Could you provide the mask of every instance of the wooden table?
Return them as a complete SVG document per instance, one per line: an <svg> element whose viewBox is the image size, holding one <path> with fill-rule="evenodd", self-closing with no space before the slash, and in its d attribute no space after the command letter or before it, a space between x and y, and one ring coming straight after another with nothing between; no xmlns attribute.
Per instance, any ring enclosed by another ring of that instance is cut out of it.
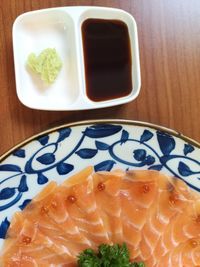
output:
<svg viewBox="0 0 200 267"><path fill-rule="evenodd" d="M0 155L28 137L41 131L57 125L74 121L91 119L114 118L119 118L145 121L172 128L200 142L200 0L99 0L55 0L0 0L0 7L0 118ZM131 103L115 107L97 110L70 112L52 112L33 110L27 108L20 103L16 95L12 46L12 25L16 17L22 13L27 11L58 6L66 6L69 5L91 5L121 8L131 13L137 21L139 38L142 82L141 93L137 99Z"/></svg>

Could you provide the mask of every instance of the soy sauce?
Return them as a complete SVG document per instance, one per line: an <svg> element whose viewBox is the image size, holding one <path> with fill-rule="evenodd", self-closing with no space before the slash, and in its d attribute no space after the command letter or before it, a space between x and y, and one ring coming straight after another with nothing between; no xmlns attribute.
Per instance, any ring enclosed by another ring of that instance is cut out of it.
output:
<svg viewBox="0 0 200 267"><path fill-rule="evenodd" d="M127 24L119 20L90 19L86 19L82 25L82 32L83 46L86 86L87 97L93 101L102 101L125 96L131 92L132 88L132 69L130 41Z"/></svg>

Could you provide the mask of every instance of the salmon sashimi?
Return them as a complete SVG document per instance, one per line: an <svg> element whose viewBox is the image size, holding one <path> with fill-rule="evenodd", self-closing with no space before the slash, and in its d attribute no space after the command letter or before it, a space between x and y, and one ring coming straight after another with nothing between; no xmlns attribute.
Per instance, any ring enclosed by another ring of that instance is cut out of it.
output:
<svg viewBox="0 0 200 267"><path fill-rule="evenodd" d="M122 208L121 210L120 192L122 180L124 174L121 170L117 170L109 173L107 172L101 172L93 174L93 183L95 194L97 204L99 208L101 217L106 228L108 234L109 240L111 240L113 244L115 243L122 244L123 240L123 233L121 215Z"/></svg>
<svg viewBox="0 0 200 267"><path fill-rule="evenodd" d="M152 206L148 210L147 219L145 224L142 230L142 239L140 244L141 256L142 260L146 260L150 258L153 253L154 249L159 241L159 239L163 236L163 232L170 223L172 218L177 214L178 214L190 205L190 202L181 191L182 189L178 190L176 185L176 188L173 182L177 180L168 179L163 180L164 175L162 173L162 177L158 177L157 181L158 189L158 194ZM162 254L163 255L161 251L157 247L157 255L159 259ZM162 252L165 253L165 251Z"/></svg>
<svg viewBox="0 0 200 267"><path fill-rule="evenodd" d="M49 183L26 207L23 211L17 212L13 216L0 257L0 266L5 267L73 267L77 266L77 255L86 248L96 249L101 243L118 244L126 243L130 253L131 260L145 261L146 267L195 267L200 266L200 197L198 193L193 191L181 180L156 171L139 170L129 171L115 170L111 172L104 171L95 173L92 167L88 167L59 185L54 182Z"/></svg>
<svg viewBox="0 0 200 267"><path fill-rule="evenodd" d="M65 187L58 186L54 192L54 194L45 198L41 201L36 203L33 201L32 205L26 209L26 216L33 222L37 223L37 226L40 231L45 232L45 234L50 236L54 233L54 236L61 236L70 242L75 242L79 245L80 249L86 248L92 244L85 236L80 233L79 229L70 216L68 212L66 207L67 197L67 193ZM71 253L74 254L76 253Z"/></svg>
<svg viewBox="0 0 200 267"><path fill-rule="evenodd" d="M53 264L59 264L67 262L74 262L74 258L68 251L67 253L67 248L62 247L47 236L42 234L37 228L37 227L27 220L24 222L24 226L22 230L19 234L17 240L10 240L9 249L5 249L3 261L3 266L14 266L11 264L16 264L16 266L39 266L43 264L49 264L50 261L52 265Z"/></svg>
<svg viewBox="0 0 200 267"><path fill-rule="evenodd" d="M182 243L173 249L168 252L165 256L160 258L160 259L155 266L157 267L162 266L166 266L170 267L177 266L182 266L186 267L195 266L199 266L200 262L200 238L195 238L197 239L189 239L185 242Z"/></svg>
<svg viewBox="0 0 200 267"><path fill-rule="evenodd" d="M191 203L189 200L189 205L183 210L177 214L163 232L163 234L161 238L160 239L154 254L159 258L167 253L171 250L178 246L182 243L193 238L200 238L200 219L199 221L200 215L199 217L200 211L200 202L199 200L195 200Z"/></svg>
<svg viewBox="0 0 200 267"><path fill-rule="evenodd" d="M151 179L151 172L142 171L138 173L129 171L124 176L121 188L121 192L120 196L122 205L122 214L123 236L123 240L127 245L130 251L130 255L131 259L137 258L141 254L140 252L139 245L141 241L142 235L142 229L146 221L147 217L148 210L152 204L156 199L157 192L157 188L155 180Z"/></svg>
<svg viewBox="0 0 200 267"><path fill-rule="evenodd" d="M41 259L40 262L46 262L50 260L52 263L56 260L58 264L69 262L69 258L74 261L76 255L81 251L91 245L91 244L79 231L77 226L73 222L68 215L65 214L63 206L63 199L57 199L59 186L56 190L52 190L53 185L49 184L47 188L44 189L44 196L41 192L32 202L23 213L17 212L14 217L8 232L8 239L14 238L16 235L19 238L27 238L31 240L31 244L26 246L23 251L20 247L19 255L14 255L21 259L24 254L30 259L36 248L40 248L39 252L37 253L39 258L43 255L45 259ZM38 234L45 237L46 239L39 239ZM57 207L55 201L56 201L61 200ZM16 251L16 244L12 244L15 248ZM37 238L35 238L35 234L37 231ZM37 244L34 244L35 240L37 240ZM59 194L59 198L63 195ZM20 236L16 234L20 232ZM55 241L55 236L58 239ZM59 257L55 258L57 254ZM55 210L55 205L56 206L56 213Z"/></svg>
<svg viewBox="0 0 200 267"><path fill-rule="evenodd" d="M79 229L82 234L86 236L86 238L90 240L93 246L98 246L99 243L107 243L109 240L108 234L106 231L106 227L104 226L102 218L100 217L100 213L96 204L95 197L93 191L92 186L88 181L79 185L75 185L66 189L66 196L67 198L66 205L70 216Z"/></svg>

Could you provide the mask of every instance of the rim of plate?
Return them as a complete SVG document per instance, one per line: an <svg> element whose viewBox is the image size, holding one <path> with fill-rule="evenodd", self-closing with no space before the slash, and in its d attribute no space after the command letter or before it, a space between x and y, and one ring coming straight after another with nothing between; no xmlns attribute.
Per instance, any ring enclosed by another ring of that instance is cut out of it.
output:
<svg viewBox="0 0 200 267"><path fill-rule="evenodd" d="M183 140L197 147L198 148L200 148L200 143L189 137L188 137L181 133L175 130L159 125L152 123L141 121L122 119L94 119L92 120L86 120L68 123L53 127L38 133L39 134L32 135L32 136L17 144L6 152L1 155L0 156L0 163L16 150L21 147L27 144L41 136L52 133L63 128L70 127L80 126L82 125L95 124L112 123L130 125L134 126L147 127L151 128L155 130L160 130Z"/></svg>

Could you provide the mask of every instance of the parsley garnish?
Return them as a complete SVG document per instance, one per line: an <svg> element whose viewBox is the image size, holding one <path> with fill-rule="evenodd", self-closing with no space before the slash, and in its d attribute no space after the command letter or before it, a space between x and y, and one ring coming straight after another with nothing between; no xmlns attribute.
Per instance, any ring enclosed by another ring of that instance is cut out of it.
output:
<svg viewBox="0 0 200 267"><path fill-rule="evenodd" d="M113 245L103 244L99 246L97 254L94 250L90 249L87 249L82 252L78 257L78 266L81 267L145 267L145 264L142 262L136 262L132 263L130 262L129 253L129 252L125 243L121 246L117 244Z"/></svg>

